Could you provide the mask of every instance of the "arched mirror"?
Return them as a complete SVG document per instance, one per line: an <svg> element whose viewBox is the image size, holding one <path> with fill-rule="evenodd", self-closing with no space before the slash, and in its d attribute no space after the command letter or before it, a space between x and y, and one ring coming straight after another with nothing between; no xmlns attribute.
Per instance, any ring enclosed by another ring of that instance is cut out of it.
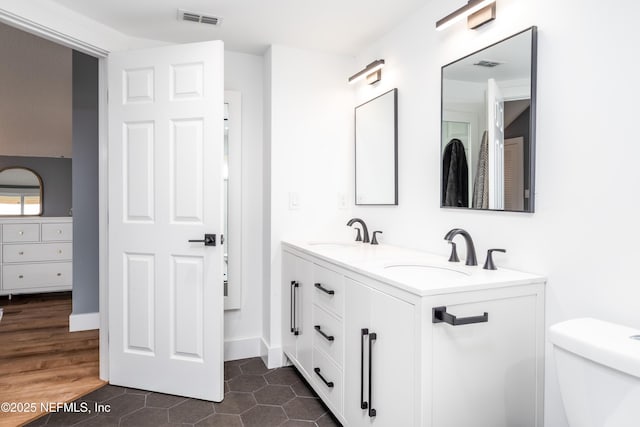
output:
<svg viewBox="0 0 640 427"><path fill-rule="evenodd" d="M0 216L37 216L42 214L42 197L43 189L41 176L29 169L20 167L12 167L0 170Z"/></svg>

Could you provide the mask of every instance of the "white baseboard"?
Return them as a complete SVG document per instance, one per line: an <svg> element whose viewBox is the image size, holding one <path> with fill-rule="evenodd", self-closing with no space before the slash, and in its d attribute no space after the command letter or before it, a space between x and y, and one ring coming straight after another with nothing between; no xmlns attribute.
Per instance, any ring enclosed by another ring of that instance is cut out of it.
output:
<svg viewBox="0 0 640 427"><path fill-rule="evenodd" d="M261 344L260 353L261 357L267 368L271 369L280 367L284 366L285 358L281 347L270 348L262 337L260 344Z"/></svg>
<svg viewBox="0 0 640 427"><path fill-rule="evenodd" d="M72 332L90 330L100 329L100 315L97 311L92 313L72 314L69 317L69 331Z"/></svg>
<svg viewBox="0 0 640 427"><path fill-rule="evenodd" d="M253 338L248 338L229 340L225 340L224 345L224 361L235 360L254 357L261 357L261 337L251 337Z"/></svg>

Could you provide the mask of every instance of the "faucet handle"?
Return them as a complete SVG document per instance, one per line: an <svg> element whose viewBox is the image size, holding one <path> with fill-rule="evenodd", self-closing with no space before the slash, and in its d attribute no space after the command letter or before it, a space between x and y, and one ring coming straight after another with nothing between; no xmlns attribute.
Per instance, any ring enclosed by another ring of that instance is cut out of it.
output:
<svg viewBox="0 0 640 427"><path fill-rule="evenodd" d="M356 229L357 233L355 240L356 241L362 241L362 238L361 233L359 228L355 227L354 228Z"/></svg>
<svg viewBox="0 0 640 427"><path fill-rule="evenodd" d="M450 257L448 261L451 262L459 262L460 260L457 253L456 245L457 244L452 241L447 242L451 245L451 252Z"/></svg>
<svg viewBox="0 0 640 427"><path fill-rule="evenodd" d="M377 233L383 234L382 233L384 232L380 231L373 231L371 243L373 245L378 245L377 236L376 238Z"/></svg>
<svg viewBox="0 0 640 427"><path fill-rule="evenodd" d="M489 249L487 252L487 256L483 269L490 270L497 270L497 268L494 263L492 255L493 252L499 252L506 253L506 249Z"/></svg>

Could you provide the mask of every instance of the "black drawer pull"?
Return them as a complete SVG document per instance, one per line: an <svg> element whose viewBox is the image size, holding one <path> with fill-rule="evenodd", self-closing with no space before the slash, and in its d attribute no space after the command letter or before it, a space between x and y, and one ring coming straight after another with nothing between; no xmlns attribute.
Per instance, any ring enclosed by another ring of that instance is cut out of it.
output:
<svg viewBox="0 0 640 427"><path fill-rule="evenodd" d="M456 317L456 316L446 312L446 306L442 306L440 307L435 307L432 311L433 315L432 319L432 323L441 323L443 322L455 326L478 323L488 322L488 313L486 312L481 316L476 316L461 318Z"/></svg>
<svg viewBox="0 0 640 427"><path fill-rule="evenodd" d="M321 326L319 325L315 325L314 327L317 332L321 335L327 340L330 341L334 341L334 336L332 336L328 335L321 330Z"/></svg>
<svg viewBox="0 0 640 427"><path fill-rule="evenodd" d="M334 385L333 381L328 381L321 375L321 371L319 367L315 367L317 368L314 368L314 371L319 378L324 382L327 387L332 388L334 387Z"/></svg>
<svg viewBox="0 0 640 427"><path fill-rule="evenodd" d="M330 290L323 287L321 283L315 283L314 287L315 286L318 289L330 295L334 295L335 293L335 291L334 290Z"/></svg>
<svg viewBox="0 0 640 427"><path fill-rule="evenodd" d="M299 330L297 326L296 311L296 291L300 284L296 281L291 281L291 307L290 317L291 315L290 324L291 328L290 329L292 334L299 335Z"/></svg>
<svg viewBox="0 0 640 427"><path fill-rule="evenodd" d="M369 400L368 404L369 404L368 414L371 419L377 415L377 411L373 407L373 388L372 371L373 367L372 354L372 346L373 342L377 340L377 333L371 332L369 335L369 396Z"/></svg>
<svg viewBox="0 0 640 427"><path fill-rule="evenodd" d="M368 409L368 402L364 400L364 343L365 337L369 335L369 331L367 328L361 329L361 358L360 363L361 361L360 384L360 409Z"/></svg>

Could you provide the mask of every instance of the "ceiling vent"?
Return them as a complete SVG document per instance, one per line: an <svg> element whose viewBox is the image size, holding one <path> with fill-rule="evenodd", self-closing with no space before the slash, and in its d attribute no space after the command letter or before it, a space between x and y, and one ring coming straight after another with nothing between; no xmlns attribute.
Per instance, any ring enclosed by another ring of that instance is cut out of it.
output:
<svg viewBox="0 0 640 427"><path fill-rule="evenodd" d="M481 60L478 62L473 64L473 65L491 68L495 67L502 64L499 62L492 61L486 60Z"/></svg>
<svg viewBox="0 0 640 427"><path fill-rule="evenodd" d="M209 15L205 15L200 13L187 11L182 9L178 9L178 21L186 21L199 23L212 25L217 26L221 25L222 18L217 17Z"/></svg>

